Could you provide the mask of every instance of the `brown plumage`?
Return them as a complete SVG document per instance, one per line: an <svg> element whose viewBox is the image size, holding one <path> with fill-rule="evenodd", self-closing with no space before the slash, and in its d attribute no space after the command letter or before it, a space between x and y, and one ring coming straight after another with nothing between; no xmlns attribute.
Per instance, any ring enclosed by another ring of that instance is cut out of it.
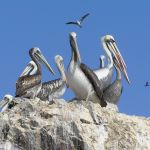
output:
<svg viewBox="0 0 150 150"><path fill-rule="evenodd" d="M29 50L29 54L31 58L35 63L37 67L37 69L33 75L27 74L23 76L19 77L19 78L16 83L16 97L22 97L31 98L35 98L39 92L41 88L42 83L41 82L41 75L42 77L41 67L39 63L42 62L44 63L51 73L52 71L53 75L54 73L52 69L48 63L45 58L42 54L40 50L41 49L34 47L36 48L32 48Z"/></svg>

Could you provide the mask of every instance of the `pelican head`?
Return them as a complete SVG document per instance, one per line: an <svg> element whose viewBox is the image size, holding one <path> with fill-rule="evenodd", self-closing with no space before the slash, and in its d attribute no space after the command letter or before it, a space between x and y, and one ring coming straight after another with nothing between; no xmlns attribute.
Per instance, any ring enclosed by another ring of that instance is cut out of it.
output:
<svg viewBox="0 0 150 150"><path fill-rule="evenodd" d="M117 47L114 37L110 35L105 35L107 36L102 37L102 40L101 38L103 45L104 43L103 47L104 45L105 49L108 49L113 55L117 61L117 62L119 65L121 69L121 70L123 73L125 77L125 78L130 85L130 81L126 70L126 65L124 60L118 48Z"/></svg>
<svg viewBox="0 0 150 150"><path fill-rule="evenodd" d="M80 63L81 62L81 58L77 44L77 39L76 38L77 36L75 32L71 32L69 35L70 43L70 47L71 45L72 50L74 53L75 57L77 57L77 61L78 59Z"/></svg>
<svg viewBox="0 0 150 150"><path fill-rule="evenodd" d="M105 56L104 55L100 55L100 59L104 61L105 60Z"/></svg>
<svg viewBox="0 0 150 150"><path fill-rule="evenodd" d="M37 69L37 66L34 61L30 61L27 66L24 70L20 76L20 77L28 75L32 75L36 73Z"/></svg>
<svg viewBox="0 0 150 150"><path fill-rule="evenodd" d="M11 102L12 101L14 97L11 95L7 94L4 96L4 100L9 101L7 102Z"/></svg>
<svg viewBox="0 0 150 150"><path fill-rule="evenodd" d="M102 61L103 65L106 58L104 55L100 55L99 59L101 63Z"/></svg>
<svg viewBox="0 0 150 150"><path fill-rule="evenodd" d="M43 55L39 48L37 47L33 47L35 48L31 48L29 51L30 56L34 59L35 59L40 62L44 64L45 64L49 71L53 74L55 74L53 70L49 64L46 59Z"/></svg>
<svg viewBox="0 0 150 150"><path fill-rule="evenodd" d="M6 94L1 102L0 100L0 108L3 108L5 105L9 103L13 100L13 96L8 94L7 95Z"/></svg>
<svg viewBox="0 0 150 150"><path fill-rule="evenodd" d="M63 57L59 55L56 55L55 57L55 61L59 71L60 71L60 72L62 76L63 82L64 80L67 84L67 79L65 74L65 70L63 62Z"/></svg>

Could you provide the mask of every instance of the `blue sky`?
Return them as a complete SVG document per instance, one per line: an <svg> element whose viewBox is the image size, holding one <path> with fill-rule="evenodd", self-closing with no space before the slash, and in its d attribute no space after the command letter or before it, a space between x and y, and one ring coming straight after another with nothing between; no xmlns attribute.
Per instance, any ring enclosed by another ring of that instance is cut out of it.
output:
<svg viewBox="0 0 150 150"><path fill-rule="evenodd" d="M149 1L143 1L129 0L123 1L117 0L113 1L97 0L93 1L87 0L77 0L73 1L67 0L61 1L55 0L49 0L39 1L35 0L29 1L30 0L22 1L16 0L10 1L6 0L0 2L0 66L1 70L0 81L0 96L2 99L4 95L8 93L14 95L15 91L15 83L18 77L26 65L31 60L28 54L28 50L32 47L39 47L54 69L57 74L56 78L50 74L43 65L43 81L54 79L60 77L54 62L54 55L59 54L65 58L65 65L67 68L71 53L68 37L68 33L74 31L77 33L78 39L78 43L83 62L92 68L97 68L99 65L99 55L104 54L100 41L100 37L107 34L113 35L122 54L126 62L128 68L127 69L128 74L131 81L130 87L123 78L123 81L124 90L119 103L120 112L132 115L150 116L149 105L150 107L150 87L144 88L145 81L150 81L150 54L150 16ZM84 27L81 29L75 26L68 26L64 24L68 21L75 20L89 11L90 15L84 23ZM70 99L74 97L70 90L65 93L64 99Z"/></svg>

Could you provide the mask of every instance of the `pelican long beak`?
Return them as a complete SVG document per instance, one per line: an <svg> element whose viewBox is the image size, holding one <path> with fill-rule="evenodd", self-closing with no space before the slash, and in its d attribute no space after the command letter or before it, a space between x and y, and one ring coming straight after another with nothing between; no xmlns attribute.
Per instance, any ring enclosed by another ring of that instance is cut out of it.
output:
<svg viewBox="0 0 150 150"><path fill-rule="evenodd" d="M127 67L127 66L124 60L123 59L123 58L120 52L117 47L116 43L114 42L113 44L116 49L118 50L119 56L120 56L122 61L124 62L122 62L124 65L126 69Z"/></svg>
<svg viewBox="0 0 150 150"><path fill-rule="evenodd" d="M70 43L72 50L75 54L76 56L74 57L77 57L77 61L78 59L81 64L81 61L82 63L81 58L78 47L77 43L76 34L75 32L71 32L70 35Z"/></svg>
<svg viewBox="0 0 150 150"><path fill-rule="evenodd" d="M128 83L130 84L130 82L126 69L126 65L124 60L118 48L117 47L116 43L113 41L114 42L111 41L107 44L111 47L111 51L119 64L122 72L123 72L123 74Z"/></svg>
<svg viewBox="0 0 150 150"><path fill-rule="evenodd" d="M52 74L55 75L55 74L52 68L47 61L45 57L44 57L42 53L35 53L36 57L38 57L39 60L44 64L45 64L45 65Z"/></svg>

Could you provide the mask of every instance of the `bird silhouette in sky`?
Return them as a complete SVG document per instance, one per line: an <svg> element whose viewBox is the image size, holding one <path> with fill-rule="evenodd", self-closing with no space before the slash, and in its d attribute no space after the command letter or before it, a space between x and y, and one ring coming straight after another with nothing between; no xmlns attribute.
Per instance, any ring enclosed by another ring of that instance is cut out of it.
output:
<svg viewBox="0 0 150 150"><path fill-rule="evenodd" d="M149 82L146 82L145 86L148 87L146 86L150 86Z"/></svg>
<svg viewBox="0 0 150 150"><path fill-rule="evenodd" d="M69 24L76 25L81 28L83 26L81 25L83 21L86 17L90 15L88 12L87 14L86 14L79 19L79 20L71 22L67 22L66 24Z"/></svg>

